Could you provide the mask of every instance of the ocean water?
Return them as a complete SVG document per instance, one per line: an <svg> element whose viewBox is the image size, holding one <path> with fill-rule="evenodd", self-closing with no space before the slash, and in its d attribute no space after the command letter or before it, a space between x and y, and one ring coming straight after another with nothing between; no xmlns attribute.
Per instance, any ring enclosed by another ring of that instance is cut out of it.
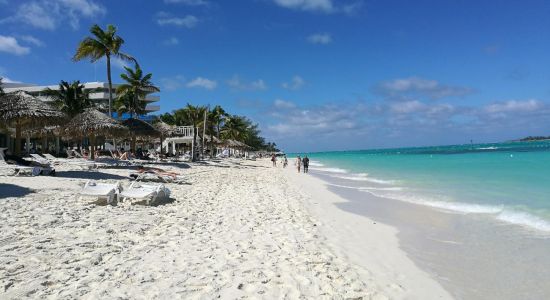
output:
<svg viewBox="0 0 550 300"><path fill-rule="evenodd" d="M379 196L428 206L455 213L466 214L484 214L501 222L516 224L530 230L550 234L550 141L539 141L535 142L514 142L491 144L475 144L448 146L371 150L307 153L311 160L310 168L312 172L321 174L350 182L349 188L356 189Z"/></svg>

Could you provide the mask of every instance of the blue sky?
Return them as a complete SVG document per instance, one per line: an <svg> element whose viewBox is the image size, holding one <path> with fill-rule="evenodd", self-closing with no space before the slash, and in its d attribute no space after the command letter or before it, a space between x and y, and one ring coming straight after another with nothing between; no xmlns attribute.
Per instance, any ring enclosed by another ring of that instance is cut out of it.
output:
<svg viewBox="0 0 550 300"><path fill-rule="evenodd" d="M352 0L132 0L105 1L93 0L0 0L0 75L8 80L40 84L54 84L62 80L105 81L105 63L72 62L71 58L79 41L86 35L91 24L115 24L126 43L123 50L135 56L145 71L153 73L153 81L160 86L162 113L187 104L220 104L233 113L246 115L259 123L264 136L288 151L316 151L428 145L499 141L530 135L550 135L550 2L546 1L432 1ZM113 68L115 82L123 68L118 61Z"/></svg>

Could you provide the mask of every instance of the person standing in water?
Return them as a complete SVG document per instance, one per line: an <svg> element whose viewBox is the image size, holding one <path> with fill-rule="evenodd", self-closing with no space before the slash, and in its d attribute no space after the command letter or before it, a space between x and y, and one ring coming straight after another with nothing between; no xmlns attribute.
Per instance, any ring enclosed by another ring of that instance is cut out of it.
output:
<svg viewBox="0 0 550 300"><path fill-rule="evenodd" d="M303 159L303 167L304 173L308 173L309 161L309 157L308 159L307 154Z"/></svg>
<svg viewBox="0 0 550 300"><path fill-rule="evenodd" d="M300 156L297 156L296 160L296 164L298 172L299 174L301 170L301 165L302 161Z"/></svg>

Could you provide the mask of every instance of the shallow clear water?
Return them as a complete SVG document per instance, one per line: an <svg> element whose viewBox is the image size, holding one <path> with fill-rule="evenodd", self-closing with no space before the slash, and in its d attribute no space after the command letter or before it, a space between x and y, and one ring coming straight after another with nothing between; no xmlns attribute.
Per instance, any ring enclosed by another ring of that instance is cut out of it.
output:
<svg viewBox="0 0 550 300"><path fill-rule="evenodd" d="M308 153L311 160L311 169L335 177L364 183L361 188L375 195L465 213L487 214L501 221L517 224L535 230L550 232L550 141L516 142L493 144L482 144L356 151Z"/></svg>

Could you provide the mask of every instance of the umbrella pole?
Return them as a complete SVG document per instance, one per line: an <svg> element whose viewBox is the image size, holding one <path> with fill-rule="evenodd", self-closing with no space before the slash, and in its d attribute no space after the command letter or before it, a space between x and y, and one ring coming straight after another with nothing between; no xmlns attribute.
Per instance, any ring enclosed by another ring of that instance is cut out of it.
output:
<svg viewBox="0 0 550 300"><path fill-rule="evenodd" d="M131 151L133 151L134 155L136 151L136 138L135 134L132 134L131 147L132 148Z"/></svg>
<svg viewBox="0 0 550 300"><path fill-rule="evenodd" d="M47 135L46 133L43 137L42 142L42 153L46 153L50 152L48 150L48 144Z"/></svg>
<svg viewBox="0 0 550 300"><path fill-rule="evenodd" d="M58 136L56 136L55 145L55 152L58 157L60 153L60 137Z"/></svg>
<svg viewBox="0 0 550 300"><path fill-rule="evenodd" d="M31 141L30 136L27 132L26 141L26 149L27 155L30 154L31 150ZM36 145L36 140L35 142L35 147ZM36 147L35 148L36 150Z"/></svg>
<svg viewBox="0 0 550 300"><path fill-rule="evenodd" d="M95 149L96 145L95 140L96 142L95 136L93 133L90 137L90 141L91 155L91 159L94 160L95 158Z"/></svg>
<svg viewBox="0 0 550 300"><path fill-rule="evenodd" d="M15 143L15 154L19 156L21 155L21 125L19 119L16 124Z"/></svg>

